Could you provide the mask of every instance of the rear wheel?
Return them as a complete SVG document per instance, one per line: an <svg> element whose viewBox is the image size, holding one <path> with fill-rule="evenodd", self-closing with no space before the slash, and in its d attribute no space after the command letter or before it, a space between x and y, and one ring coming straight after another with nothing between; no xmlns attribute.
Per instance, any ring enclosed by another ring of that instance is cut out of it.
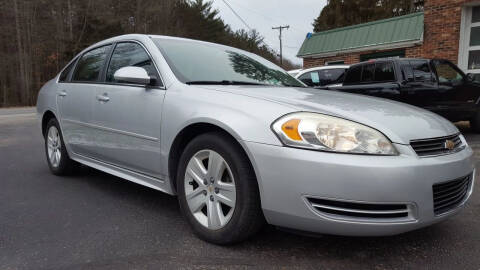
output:
<svg viewBox="0 0 480 270"><path fill-rule="evenodd" d="M51 171L54 175L64 175L72 173L77 165L77 163L69 158L68 154L66 150L62 135L58 122L55 118L52 118L47 124L45 135L45 150L48 164Z"/></svg>
<svg viewBox="0 0 480 270"><path fill-rule="evenodd" d="M201 238L207 241L218 244L230 244L244 240L258 231L264 222L263 215L261 209L258 187L254 173L248 160L245 156L242 149L231 139L218 133L209 133L200 136L191 141L186 148L180 160L177 181L178 198L182 212L195 233Z"/></svg>

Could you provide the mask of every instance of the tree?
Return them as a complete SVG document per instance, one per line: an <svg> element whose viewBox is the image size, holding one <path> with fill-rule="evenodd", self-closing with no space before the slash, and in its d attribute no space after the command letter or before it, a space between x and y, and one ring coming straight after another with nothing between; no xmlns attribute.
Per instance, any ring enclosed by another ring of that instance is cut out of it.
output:
<svg viewBox="0 0 480 270"><path fill-rule="evenodd" d="M2 0L0 4L0 56L2 60L0 66L0 106L34 105L38 91L45 82L55 76L75 55L88 46L96 42L113 36L130 33L145 33L186 37L228 45L256 53L276 63L279 62L275 52L268 48L258 32L241 30L233 31L220 17L217 10L213 8L211 2L202 0L104 0L100 1L88 0ZM291 67L290 63L284 61L284 67Z"/></svg>
<svg viewBox="0 0 480 270"><path fill-rule="evenodd" d="M314 32L318 32L341 27L359 24L406 14L423 10L424 0L327 0L327 4L322 10L319 16L315 19L313 24L314 28Z"/></svg>

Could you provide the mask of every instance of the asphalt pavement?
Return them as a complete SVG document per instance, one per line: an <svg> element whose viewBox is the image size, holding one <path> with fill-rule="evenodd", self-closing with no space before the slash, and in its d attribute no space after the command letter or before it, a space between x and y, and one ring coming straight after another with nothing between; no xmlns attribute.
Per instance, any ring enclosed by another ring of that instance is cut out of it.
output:
<svg viewBox="0 0 480 270"><path fill-rule="evenodd" d="M209 244L195 237L181 216L175 197L129 182L93 169L82 168L76 176L58 177L51 174L46 163L41 133L33 108L0 109L0 269L243 269L247 268L266 269L275 268L292 269L480 269L480 192L478 183L467 207L458 215L442 223L419 230L395 236L362 238L321 235L314 237L288 233L269 226L256 236L241 244L226 247ZM480 158L480 136L470 132L467 124L461 122L459 126L470 144L475 149L477 164Z"/></svg>

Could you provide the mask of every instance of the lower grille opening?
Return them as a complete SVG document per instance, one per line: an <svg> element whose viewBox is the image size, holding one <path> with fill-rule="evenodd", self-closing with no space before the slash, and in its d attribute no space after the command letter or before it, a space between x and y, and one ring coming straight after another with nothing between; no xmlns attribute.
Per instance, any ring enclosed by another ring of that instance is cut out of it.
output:
<svg viewBox="0 0 480 270"><path fill-rule="evenodd" d="M379 204L363 203L340 201L326 199L308 198L308 201L315 210L324 214L353 219L398 219L412 219L410 213L410 208L405 204Z"/></svg>
<svg viewBox="0 0 480 270"><path fill-rule="evenodd" d="M433 185L432 189L433 191L434 211L435 215L440 215L454 209L460 205L465 199L469 191L472 177L471 175L454 180L438 184Z"/></svg>

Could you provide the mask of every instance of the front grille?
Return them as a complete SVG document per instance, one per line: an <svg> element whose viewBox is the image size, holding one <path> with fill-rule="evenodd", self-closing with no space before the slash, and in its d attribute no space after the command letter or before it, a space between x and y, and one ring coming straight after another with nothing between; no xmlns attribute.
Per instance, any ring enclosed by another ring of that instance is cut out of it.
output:
<svg viewBox="0 0 480 270"><path fill-rule="evenodd" d="M449 211L455 208L463 203L469 191L472 177L471 175L465 177L451 181L433 185L432 190L433 188L434 211L435 215L440 215Z"/></svg>
<svg viewBox="0 0 480 270"><path fill-rule="evenodd" d="M461 139L459 134L444 137L428 139L411 141L410 144L418 156L425 156L440 155L455 152L461 149L462 143ZM454 145L453 149L449 149L446 147L446 143L448 140L453 141Z"/></svg>
<svg viewBox="0 0 480 270"><path fill-rule="evenodd" d="M308 201L315 210L323 214L334 218L359 219L379 219L377 220L385 219L404 219L411 219L410 214L410 207L405 204L378 204L362 203L341 201L325 199L312 198L308 198Z"/></svg>

